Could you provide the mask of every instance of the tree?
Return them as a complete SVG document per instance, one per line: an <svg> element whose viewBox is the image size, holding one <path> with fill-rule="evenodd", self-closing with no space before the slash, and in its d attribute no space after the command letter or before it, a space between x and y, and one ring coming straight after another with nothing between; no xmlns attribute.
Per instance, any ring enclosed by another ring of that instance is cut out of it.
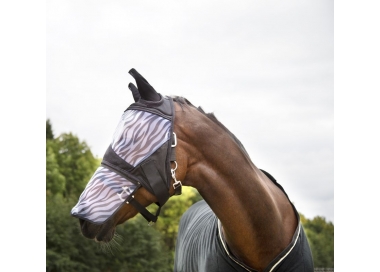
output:
<svg viewBox="0 0 380 272"><path fill-rule="evenodd" d="M172 252L165 244L163 234L158 231L154 226L149 227L145 218L144 219L139 213L136 217L117 227L118 238L121 236L119 250L115 252L113 258L109 258L110 262L118 261L118 267L110 271L145 271L160 272L173 271Z"/></svg>
<svg viewBox="0 0 380 272"><path fill-rule="evenodd" d="M53 140L54 138L54 136L51 124L49 119L47 119L46 122L46 140Z"/></svg>
<svg viewBox="0 0 380 272"><path fill-rule="evenodd" d="M55 153L54 152L54 141L52 140L47 140L46 143L46 187L47 193L53 194L54 195L59 194L63 195L65 194L66 184L66 179L64 175L60 172L60 168L57 162Z"/></svg>
<svg viewBox="0 0 380 272"><path fill-rule="evenodd" d="M313 256L314 266L324 268L334 268L334 226L332 222L326 222L325 217L317 216L312 219L313 220L307 219L301 214L301 221L305 229L305 232L309 242Z"/></svg>
<svg viewBox="0 0 380 272"><path fill-rule="evenodd" d="M95 243L81 236L77 219L71 217L70 210L75 204L81 192L84 188L90 176L95 170L99 161L93 157L91 152L85 142L81 142L77 137L71 134L64 134L57 138L53 136L51 122L47 119L46 126L46 271L99 271L100 263L104 259L99 259ZM87 260L92 260L90 266ZM73 197L69 197L71 193Z"/></svg>
<svg viewBox="0 0 380 272"><path fill-rule="evenodd" d="M47 197L46 208L46 271L52 271L56 272L65 271L76 271L81 272L88 271L102 271L98 269L100 260L96 254L96 244L92 241L88 240L81 236L77 219L71 217L70 212L71 208L76 204L73 200L69 200L59 195L50 195Z"/></svg>
<svg viewBox="0 0 380 272"><path fill-rule="evenodd" d="M78 197L81 193L90 179L96 169L99 165L99 161L94 157L86 142L78 140L78 137L70 133L64 133L55 139L54 152L59 166L60 172L64 174L66 180L65 191L67 195L74 195Z"/></svg>
<svg viewBox="0 0 380 272"><path fill-rule="evenodd" d="M49 119L46 122L46 190L48 194L52 194L54 195L59 194L63 195L65 192L66 180L64 176L60 171L55 152L55 145L54 136L52 130L52 126Z"/></svg>

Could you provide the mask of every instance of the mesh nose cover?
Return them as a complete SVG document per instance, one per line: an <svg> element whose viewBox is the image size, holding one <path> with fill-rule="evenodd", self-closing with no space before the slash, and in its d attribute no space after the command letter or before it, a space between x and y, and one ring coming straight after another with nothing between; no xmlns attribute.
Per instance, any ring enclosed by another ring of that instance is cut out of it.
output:
<svg viewBox="0 0 380 272"><path fill-rule="evenodd" d="M77 204L72 209L71 214L76 217L89 221L96 224L102 224L118 210L126 200L129 195L133 193L137 186L130 181L116 173L104 167L100 166L95 172L82 193Z"/></svg>

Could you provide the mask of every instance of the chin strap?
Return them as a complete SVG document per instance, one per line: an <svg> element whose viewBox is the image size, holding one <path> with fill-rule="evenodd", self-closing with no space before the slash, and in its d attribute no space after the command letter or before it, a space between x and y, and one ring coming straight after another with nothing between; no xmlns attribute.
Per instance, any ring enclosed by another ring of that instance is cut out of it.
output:
<svg viewBox="0 0 380 272"><path fill-rule="evenodd" d="M156 223L157 220L161 209L161 206L157 204L159 207L155 215L154 215L151 213L142 205L137 201L135 199L133 195L130 201L127 201L126 204L130 204L134 206L144 218L148 221L148 225L150 226L155 223Z"/></svg>
<svg viewBox="0 0 380 272"><path fill-rule="evenodd" d="M156 203L159 207L155 215L154 215L151 213L142 205L135 199L134 194L131 194L128 198L125 204L130 204L135 207L142 216L148 221L148 225L150 226L156 222L157 220L162 206L160 204ZM140 183L137 188L136 188L134 192L135 192L140 188L143 186Z"/></svg>

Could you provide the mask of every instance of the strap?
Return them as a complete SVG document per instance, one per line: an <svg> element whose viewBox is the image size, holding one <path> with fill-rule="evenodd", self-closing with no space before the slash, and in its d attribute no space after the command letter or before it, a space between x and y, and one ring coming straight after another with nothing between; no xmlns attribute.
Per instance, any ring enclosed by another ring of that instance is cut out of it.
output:
<svg viewBox="0 0 380 272"><path fill-rule="evenodd" d="M176 161L176 158L175 147L171 147L170 161L172 162Z"/></svg>
<svg viewBox="0 0 380 272"><path fill-rule="evenodd" d="M134 206L139 212L149 223L153 222L154 223L156 222L160 212L161 208L161 206L160 205L157 211L155 216L151 213L143 206L133 197L126 203L128 203Z"/></svg>

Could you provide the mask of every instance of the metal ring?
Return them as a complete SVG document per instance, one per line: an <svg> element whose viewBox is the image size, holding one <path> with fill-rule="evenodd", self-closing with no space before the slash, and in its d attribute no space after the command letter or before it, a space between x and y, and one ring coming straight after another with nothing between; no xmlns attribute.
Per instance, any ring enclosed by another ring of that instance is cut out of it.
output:
<svg viewBox="0 0 380 272"><path fill-rule="evenodd" d="M176 133L173 132L173 137L174 135L173 140L174 138L174 144L171 145L171 147L176 147L177 143L177 140Z"/></svg>
<svg viewBox="0 0 380 272"><path fill-rule="evenodd" d="M178 166L177 162L175 161L174 160L175 166L175 168L170 170L175 171L176 171Z"/></svg>

